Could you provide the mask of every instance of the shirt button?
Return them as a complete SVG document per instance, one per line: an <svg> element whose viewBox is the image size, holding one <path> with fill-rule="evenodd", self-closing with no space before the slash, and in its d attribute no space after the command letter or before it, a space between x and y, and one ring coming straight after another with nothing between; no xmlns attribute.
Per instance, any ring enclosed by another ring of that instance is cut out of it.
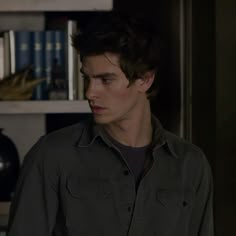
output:
<svg viewBox="0 0 236 236"><path fill-rule="evenodd" d="M128 170L124 170L126 171L123 171L123 173L125 176L129 175L129 171Z"/></svg>
<svg viewBox="0 0 236 236"><path fill-rule="evenodd" d="M130 206L127 208L128 212L132 211L131 210L131 207Z"/></svg>

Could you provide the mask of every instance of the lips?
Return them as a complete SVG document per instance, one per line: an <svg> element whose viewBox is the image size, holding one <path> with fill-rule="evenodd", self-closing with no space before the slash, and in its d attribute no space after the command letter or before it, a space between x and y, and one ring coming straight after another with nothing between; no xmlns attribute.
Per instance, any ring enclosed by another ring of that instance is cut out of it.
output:
<svg viewBox="0 0 236 236"><path fill-rule="evenodd" d="M104 109L104 107L98 106L97 105L95 106L96 105L91 105L91 108L96 108L94 109L99 108Z"/></svg>
<svg viewBox="0 0 236 236"><path fill-rule="evenodd" d="M100 113L106 109L106 108L98 106L91 106L91 108L92 112L97 114Z"/></svg>

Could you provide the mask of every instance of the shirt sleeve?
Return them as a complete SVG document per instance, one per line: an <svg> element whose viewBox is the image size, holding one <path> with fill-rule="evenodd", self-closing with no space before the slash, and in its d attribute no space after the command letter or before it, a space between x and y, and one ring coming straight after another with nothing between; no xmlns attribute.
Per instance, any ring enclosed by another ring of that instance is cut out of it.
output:
<svg viewBox="0 0 236 236"><path fill-rule="evenodd" d="M55 178L54 178L48 174L52 172L48 168L44 160L45 156L40 147L40 142L38 142L25 157L20 176L18 180L16 191L11 205L9 219L7 236L51 236L57 212L58 201L57 194L57 186Z"/></svg>
<svg viewBox="0 0 236 236"><path fill-rule="evenodd" d="M189 230L189 236L195 235L198 236L212 236L214 235L214 231L213 208L213 182L211 170L208 162L204 155L202 156L202 160L203 158L201 176L200 181L195 198L193 211L192 214Z"/></svg>

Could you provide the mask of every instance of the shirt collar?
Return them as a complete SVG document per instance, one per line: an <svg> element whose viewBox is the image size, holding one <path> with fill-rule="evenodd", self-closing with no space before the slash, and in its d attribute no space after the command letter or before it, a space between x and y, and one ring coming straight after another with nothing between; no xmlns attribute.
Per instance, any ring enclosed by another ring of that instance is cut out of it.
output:
<svg viewBox="0 0 236 236"><path fill-rule="evenodd" d="M114 145L112 143L111 141L102 126L103 125L96 124L92 118L89 122L85 123L81 136L76 140L75 145L79 147L87 147L92 146L96 139L101 138L104 142L104 143L110 147ZM162 127L161 123L153 114L151 118L153 129L153 134L151 146L154 152L159 148L163 146L163 147L168 149L168 150L174 157L178 158L173 145L170 139L167 134L166 130Z"/></svg>
<svg viewBox="0 0 236 236"><path fill-rule="evenodd" d="M155 156L155 152L158 148L162 147L168 150L173 157L178 158L177 154L176 153L173 145L172 142L167 134L167 132L163 127L160 121L153 115L152 116L153 136L152 141L152 146L154 154Z"/></svg>
<svg viewBox="0 0 236 236"><path fill-rule="evenodd" d="M87 147L92 146L96 139L101 138L108 146L112 146L112 144L105 133L104 129L103 129L102 125L96 124L93 119L92 119L85 123L80 137L78 138L77 136L77 139L75 143L75 146L82 147Z"/></svg>

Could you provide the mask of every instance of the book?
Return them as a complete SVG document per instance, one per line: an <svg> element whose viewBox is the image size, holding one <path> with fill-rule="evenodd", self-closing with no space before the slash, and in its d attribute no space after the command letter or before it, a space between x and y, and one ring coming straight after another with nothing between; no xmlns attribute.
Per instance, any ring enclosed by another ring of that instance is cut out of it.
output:
<svg viewBox="0 0 236 236"><path fill-rule="evenodd" d="M78 96L77 95L77 86L78 80L77 82L77 77L78 71L77 73L78 67L77 59L78 61L76 49L72 46L72 35L76 33L77 31L77 22L73 20L68 20L67 23L67 67L68 87L68 99L71 100L76 100Z"/></svg>
<svg viewBox="0 0 236 236"><path fill-rule="evenodd" d="M65 31L61 30L55 30L54 34L54 52L53 63L51 73L51 81L49 89L49 99L52 100L66 100L68 97L68 84L66 76L66 47L65 40L66 36Z"/></svg>
<svg viewBox="0 0 236 236"><path fill-rule="evenodd" d="M1 81L4 77L4 41L3 37L0 37L0 79Z"/></svg>
<svg viewBox="0 0 236 236"><path fill-rule="evenodd" d="M10 64L11 70L10 68L11 74L14 74L16 70L15 61L16 61L15 58L15 34L13 30L10 30L9 33L10 50Z"/></svg>
<svg viewBox="0 0 236 236"><path fill-rule="evenodd" d="M55 33L55 39L54 44L55 52L54 50L55 56L56 61L57 59L57 64L61 66L64 66L65 64L65 33L63 30L56 30Z"/></svg>
<svg viewBox="0 0 236 236"><path fill-rule="evenodd" d="M9 31L5 31L3 34L4 42L4 77L8 77L11 73L11 65L10 56L11 58L10 49L10 40Z"/></svg>
<svg viewBox="0 0 236 236"><path fill-rule="evenodd" d="M45 32L43 31L33 31L32 34L32 41L33 45L32 49L33 65L33 77L37 79L44 78L46 77L46 74L44 68L44 51ZM32 99L35 100L44 100L46 97L45 92L46 94L46 81L38 85L37 86L34 91Z"/></svg>
<svg viewBox="0 0 236 236"><path fill-rule="evenodd" d="M31 56L32 48L31 50L32 45L32 41L31 37L32 35L30 31L15 31L15 68L16 72L17 72L23 69L32 64L32 54Z"/></svg>
<svg viewBox="0 0 236 236"><path fill-rule="evenodd" d="M47 88L49 88L49 87L52 82L51 74L52 70L52 68L54 61L54 45L55 31L51 30L49 31L45 31L45 54L44 59L45 57L45 71Z"/></svg>

